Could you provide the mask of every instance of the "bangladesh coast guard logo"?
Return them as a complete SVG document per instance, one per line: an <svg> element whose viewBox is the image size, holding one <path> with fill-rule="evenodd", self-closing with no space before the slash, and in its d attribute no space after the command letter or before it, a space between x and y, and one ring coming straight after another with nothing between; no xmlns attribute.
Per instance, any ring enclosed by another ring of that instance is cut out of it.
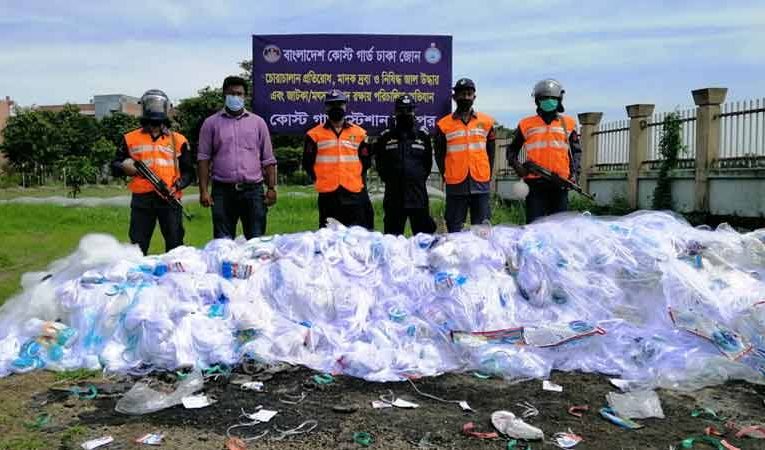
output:
<svg viewBox="0 0 765 450"><path fill-rule="evenodd" d="M280 48L274 45L267 45L263 50L263 56L264 60L270 63L274 63L278 61L282 56L282 52Z"/></svg>
<svg viewBox="0 0 765 450"><path fill-rule="evenodd" d="M428 63L432 64L436 64L441 61L442 56L441 51L437 48L435 43L431 43L429 48L424 52L425 59Z"/></svg>

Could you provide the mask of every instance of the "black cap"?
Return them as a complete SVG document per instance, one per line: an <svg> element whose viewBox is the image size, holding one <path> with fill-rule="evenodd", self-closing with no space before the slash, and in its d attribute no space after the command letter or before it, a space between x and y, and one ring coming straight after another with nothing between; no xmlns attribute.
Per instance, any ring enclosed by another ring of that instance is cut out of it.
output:
<svg viewBox="0 0 765 450"><path fill-rule="evenodd" d="M476 88L475 84L472 79L466 78L460 78L455 84L453 88L455 92L457 91L469 89L476 90Z"/></svg>
<svg viewBox="0 0 765 450"><path fill-rule="evenodd" d="M341 91L337 89L332 89L326 93L324 104L335 103L347 103L348 99L346 95Z"/></svg>
<svg viewBox="0 0 765 450"><path fill-rule="evenodd" d="M398 97L395 101L395 110L404 110L409 109L414 110L416 105L413 97L409 94L405 94Z"/></svg>

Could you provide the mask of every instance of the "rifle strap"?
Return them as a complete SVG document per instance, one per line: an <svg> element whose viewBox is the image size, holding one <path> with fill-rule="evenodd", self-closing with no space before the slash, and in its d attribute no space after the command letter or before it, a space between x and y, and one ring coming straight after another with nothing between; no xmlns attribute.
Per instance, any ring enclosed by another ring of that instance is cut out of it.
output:
<svg viewBox="0 0 765 450"><path fill-rule="evenodd" d="M168 129L170 136L171 145L173 152L174 163L175 175L180 180L180 173L178 157L176 142L175 138L175 134L172 130Z"/></svg>
<svg viewBox="0 0 765 450"><path fill-rule="evenodd" d="M567 128L566 122L564 116L558 113L557 118L561 123L561 125L564 131L566 146L568 152L569 162L569 168L572 173L569 175L573 176L573 155L571 148L570 141L570 137Z"/></svg>

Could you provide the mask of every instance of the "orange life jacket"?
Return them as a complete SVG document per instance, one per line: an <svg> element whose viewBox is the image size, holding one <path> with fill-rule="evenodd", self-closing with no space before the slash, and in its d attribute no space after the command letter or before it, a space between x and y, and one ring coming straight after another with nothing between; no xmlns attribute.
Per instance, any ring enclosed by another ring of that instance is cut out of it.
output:
<svg viewBox="0 0 765 450"><path fill-rule="evenodd" d="M178 167L178 159L184 144L188 144L186 138L179 133L165 134L154 141L150 133L138 128L124 135L130 157L135 160L140 160L171 188L180 177L180 171ZM142 177L136 176L127 184L130 191L138 194L151 192L154 190L150 182Z"/></svg>
<svg viewBox="0 0 765 450"><path fill-rule="evenodd" d="M524 148L526 152L526 159L552 171L566 179L570 178L570 157L569 136L576 128L576 120L566 115L560 115L548 125L538 114L524 118L520 122L519 127L524 138ZM540 177L535 174L529 174L525 178L529 179Z"/></svg>
<svg viewBox="0 0 765 450"><path fill-rule="evenodd" d="M317 192L322 193L334 192L341 186L351 192L359 192L363 189L362 170L362 164L359 158L358 151L360 144L366 139L366 130L354 124L347 123L338 137L333 128L320 124L309 130L307 134L314 142L317 148L317 155L314 168L316 178L315 185Z"/></svg>
<svg viewBox="0 0 765 450"><path fill-rule="evenodd" d="M475 117L472 117L466 125L460 117L455 118L452 114L443 117L437 123L439 129L446 136L445 180L447 184L458 184L464 181L469 174L476 182L489 182L491 177L491 170L486 148L487 138L494 125L494 118L482 113L475 113Z"/></svg>

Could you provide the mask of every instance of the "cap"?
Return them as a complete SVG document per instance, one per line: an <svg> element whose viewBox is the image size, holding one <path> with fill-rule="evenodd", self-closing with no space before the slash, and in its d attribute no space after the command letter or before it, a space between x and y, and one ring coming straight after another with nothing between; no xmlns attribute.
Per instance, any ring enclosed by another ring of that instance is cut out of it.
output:
<svg viewBox="0 0 765 450"><path fill-rule="evenodd" d="M455 84L453 88L454 92L455 91L470 89L476 90L476 88L475 84L472 79L466 78L460 78Z"/></svg>
<svg viewBox="0 0 765 450"><path fill-rule="evenodd" d="M332 89L326 93L324 104L333 103L347 103L348 99L346 95L341 91L337 89Z"/></svg>

